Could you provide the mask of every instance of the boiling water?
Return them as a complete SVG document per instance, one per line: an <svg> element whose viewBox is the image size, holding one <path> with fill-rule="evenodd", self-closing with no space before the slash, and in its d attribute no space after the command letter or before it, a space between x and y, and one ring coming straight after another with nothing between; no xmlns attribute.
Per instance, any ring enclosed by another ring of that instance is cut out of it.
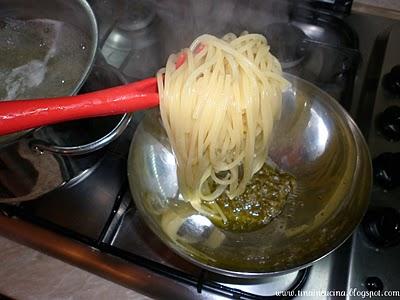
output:
<svg viewBox="0 0 400 300"><path fill-rule="evenodd" d="M89 37L76 27L61 21L46 19L35 19L27 20L5 19L0 22L0 99L3 100L51 97L71 94L83 75L91 55Z"/></svg>

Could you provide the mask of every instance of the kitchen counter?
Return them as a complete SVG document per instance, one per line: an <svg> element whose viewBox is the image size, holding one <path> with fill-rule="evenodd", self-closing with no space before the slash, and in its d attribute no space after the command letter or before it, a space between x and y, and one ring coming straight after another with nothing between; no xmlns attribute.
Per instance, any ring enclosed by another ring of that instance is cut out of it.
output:
<svg viewBox="0 0 400 300"><path fill-rule="evenodd" d="M400 1L396 0L354 0L354 3L357 4L363 4L377 7L386 8L384 9L400 10Z"/></svg>
<svg viewBox="0 0 400 300"><path fill-rule="evenodd" d="M11 298L21 300L38 299L42 300L51 299L102 299L106 300L111 299L123 299L144 300L149 298L134 291L113 283L100 277L29 248L2 237L0 237L0 299L2 294Z"/></svg>
<svg viewBox="0 0 400 300"><path fill-rule="evenodd" d="M356 12L374 15L388 18L400 20L400 1L396 0L354 0L352 7L352 11Z"/></svg>

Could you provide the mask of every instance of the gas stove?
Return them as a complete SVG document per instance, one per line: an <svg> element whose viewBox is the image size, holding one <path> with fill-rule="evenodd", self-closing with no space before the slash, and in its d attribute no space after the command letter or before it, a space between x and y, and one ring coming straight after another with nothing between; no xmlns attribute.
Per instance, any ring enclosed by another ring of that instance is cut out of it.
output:
<svg viewBox="0 0 400 300"><path fill-rule="evenodd" d="M329 4L315 5L319 1L294 6L262 2L234 1L220 1L202 6L195 1L187 1L201 16L188 14L189 8L171 1L120 1L91 1L99 26L100 51L106 62L121 71L128 80L132 81L152 75L162 64L168 54L185 46L196 36L203 32L218 33L247 30L264 33L271 42L271 50L282 62L284 71L301 77L312 82L332 95L351 113L366 137L374 163L374 184L370 208L362 223L352 237L340 247L308 268L285 275L254 279L232 278L206 271L182 259L166 247L146 226L134 206L127 183L126 162L130 141L141 116L136 114L122 136L106 148L100 161L87 175L36 200L13 205L0 204L0 234L65 260L104 277L156 298L203 299L239 299L306 298L313 296L318 299L336 296L366 296L365 292L393 291L399 288L400 251L399 174L395 166L399 165L399 80L400 22L380 17L348 13L348 4L336 5L341 9L334 9ZM184 29L175 33L176 25ZM222 21L215 24L217 15Z"/></svg>

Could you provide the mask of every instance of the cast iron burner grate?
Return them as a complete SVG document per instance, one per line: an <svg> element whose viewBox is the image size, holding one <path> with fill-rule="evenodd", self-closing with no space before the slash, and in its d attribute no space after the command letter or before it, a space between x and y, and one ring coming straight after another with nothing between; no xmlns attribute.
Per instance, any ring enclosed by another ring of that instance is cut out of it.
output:
<svg viewBox="0 0 400 300"><path fill-rule="evenodd" d="M117 248L111 244L113 237L108 236L111 229L116 235L118 225L114 221L123 202L128 192L126 183L124 184L117 198L101 233L97 239L92 238L56 224L45 219L39 217L26 208L22 205L18 206L14 205L0 204L0 212L6 216L12 218L18 218L51 231L60 235L84 244L88 246L88 251L97 250L105 254L115 256L129 263L143 267L151 271L171 279L193 287L200 293L206 291L233 299L292 299L303 287L307 281L311 267L306 268L299 271L291 285L284 291L279 291L286 295L294 295L292 296L271 296L259 295L235 288L224 285L212 279L209 271L202 269L198 269L198 274L192 274L147 258L137 254ZM130 205L125 207L126 211L136 210L131 200Z"/></svg>

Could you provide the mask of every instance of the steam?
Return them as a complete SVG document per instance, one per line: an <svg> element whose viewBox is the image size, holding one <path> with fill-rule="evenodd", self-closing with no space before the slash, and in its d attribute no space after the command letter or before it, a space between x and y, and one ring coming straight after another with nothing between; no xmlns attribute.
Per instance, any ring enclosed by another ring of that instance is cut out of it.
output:
<svg viewBox="0 0 400 300"><path fill-rule="evenodd" d="M186 47L198 36L205 33L209 33L217 36L221 36L228 32L233 32L238 34L245 30L264 34L268 25L275 22L287 22L289 18L287 5L286 1L276 0L217 0L219 1L207 0L169 1L165 0L159 1L151 0L162 23L160 27L162 40L165 55L175 52L182 48Z"/></svg>

